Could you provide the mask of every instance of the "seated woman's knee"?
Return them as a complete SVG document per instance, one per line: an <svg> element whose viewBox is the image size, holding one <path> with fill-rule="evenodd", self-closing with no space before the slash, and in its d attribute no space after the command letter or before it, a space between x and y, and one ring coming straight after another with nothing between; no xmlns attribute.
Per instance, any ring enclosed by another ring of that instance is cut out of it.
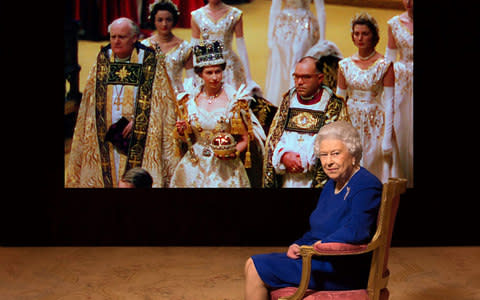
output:
<svg viewBox="0 0 480 300"><path fill-rule="evenodd" d="M245 265L245 272L246 274L250 272L251 272L252 268L255 269L255 266L253 261L251 257L249 257L246 262Z"/></svg>

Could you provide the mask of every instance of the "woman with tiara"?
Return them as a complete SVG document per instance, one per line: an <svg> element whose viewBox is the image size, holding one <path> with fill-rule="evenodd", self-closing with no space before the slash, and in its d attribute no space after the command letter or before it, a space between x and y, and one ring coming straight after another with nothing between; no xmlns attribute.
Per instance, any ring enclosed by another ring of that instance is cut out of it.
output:
<svg viewBox="0 0 480 300"><path fill-rule="evenodd" d="M170 186L175 187L251 187L246 168L251 168L250 145L251 141L255 140L262 146L265 135L258 121L249 108L249 102L251 98L243 85L238 89L223 81L223 74L227 64L222 52L223 48L221 41L202 41L193 48L193 60L194 70L204 83L196 86L193 79L185 80L185 92L178 94L176 131L177 139L186 146L186 153L176 167Z"/></svg>
<svg viewBox="0 0 480 300"><path fill-rule="evenodd" d="M385 54L385 58L389 61L394 62L395 82L395 107L394 126L399 148L400 158L400 163L405 177L408 181L408 187L413 187L413 83L413 0L402 0L406 11L403 13L394 17L388 21L389 28L388 37L388 42ZM396 61L398 52L400 60Z"/></svg>
<svg viewBox="0 0 480 300"><path fill-rule="evenodd" d="M270 54L268 62L265 90L265 98L276 106L281 102L282 96L290 87L294 86L292 74L299 59L305 56L306 52L319 41L325 40L325 15L324 0L314 0L317 15L316 19L310 9L311 0L272 0L270 12L268 32L268 46L270 50Z"/></svg>
<svg viewBox="0 0 480 300"><path fill-rule="evenodd" d="M235 7L227 5L220 0L208 0L208 4L192 12L191 11L192 45L198 44L202 40L217 40L222 41L224 48L224 56L226 63L226 68L223 74L223 80L237 89L244 83L246 86L246 90L251 94L255 94L261 97L261 90L257 83L253 81L251 76L247 51L244 37L243 26L242 11ZM233 51L232 44L234 34L238 55Z"/></svg>
<svg viewBox="0 0 480 300"><path fill-rule="evenodd" d="M364 153L362 158L361 165L373 173L383 182L387 182L389 177L401 177L400 172L398 152L393 126L394 106L394 88L395 76L392 63L386 61L380 53L376 52L375 48L379 40L379 32L378 25L375 19L367 13L360 13L355 15L351 22L351 37L354 44L358 49L357 53L340 61L337 79L337 95L346 99L348 107L350 120L360 134Z"/></svg>
<svg viewBox="0 0 480 300"><path fill-rule="evenodd" d="M143 44L161 51L165 56L165 65L176 95L183 91L183 69L185 69L187 78L193 76L191 48L189 42L179 38L172 33L172 29L177 24L179 17L179 12L177 6L169 0L158 0L150 5L150 15L149 19L151 28L156 30L152 36L142 41Z"/></svg>

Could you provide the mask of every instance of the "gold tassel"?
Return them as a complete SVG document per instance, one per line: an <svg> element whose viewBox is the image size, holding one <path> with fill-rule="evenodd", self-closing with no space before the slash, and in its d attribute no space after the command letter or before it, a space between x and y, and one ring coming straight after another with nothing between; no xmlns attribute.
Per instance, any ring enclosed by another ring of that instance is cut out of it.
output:
<svg viewBox="0 0 480 300"><path fill-rule="evenodd" d="M251 123L250 123L248 127L248 133L250 142L251 141L255 140L254 139L253 129Z"/></svg>
<svg viewBox="0 0 480 300"><path fill-rule="evenodd" d="M250 144L254 137L253 132L252 121L251 123L250 113L248 107L247 107L246 111L246 115L248 131L248 138L247 150L245 158L245 168L251 168L252 164L251 159Z"/></svg>
<svg viewBox="0 0 480 300"><path fill-rule="evenodd" d="M245 122L246 120L248 138L247 145L247 150L245 154L244 167L247 168L251 168L252 165L250 147L250 141L254 140L253 130L248 104L248 102L244 101L239 101L237 104L233 113L231 124L231 135L237 134L238 135L244 134L245 129L243 123L241 111L243 109L245 112Z"/></svg>
<svg viewBox="0 0 480 300"><path fill-rule="evenodd" d="M245 156L245 160L244 164L245 168L251 168L252 165L251 160L251 154L249 149L248 149ZM248 148L250 148L249 145Z"/></svg>
<svg viewBox="0 0 480 300"><path fill-rule="evenodd" d="M241 130L242 122L241 118L240 113L241 112L238 111L234 112L232 119L231 134L233 135L237 135L241 134Z"/></svg>

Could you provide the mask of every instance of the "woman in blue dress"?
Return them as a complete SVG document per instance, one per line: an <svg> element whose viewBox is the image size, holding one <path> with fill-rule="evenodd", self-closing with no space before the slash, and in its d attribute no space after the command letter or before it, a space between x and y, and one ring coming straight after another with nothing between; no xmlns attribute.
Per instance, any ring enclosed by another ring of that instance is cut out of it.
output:
<svg viewBox="0 0 480 300"><path fill-rule="evenodd" d="M310 230L292 244L285 253L275 253L255 255L248 259L245 268L246 283L245 288L245 299L249 300L260 299L269 299L268 291L274 289L290 286L298 286L301 278L302 261L300 254L300 245L313 245L317 243L337 242L355 244L364 244L370 241L376 229L376 221L382 193L382 185L377 177L359 165L362 155L361 137L351 124L345 121L338 121L323 126L318 133L315 143L315 154L320 159L323 169L330 179L325 185L321 194L316 208L310 216ZM357 256L325 257L312 258L312 274L309 285L309 289L320 290L342 290L359 289L367 287L371 255L367 254Z"/></svg>

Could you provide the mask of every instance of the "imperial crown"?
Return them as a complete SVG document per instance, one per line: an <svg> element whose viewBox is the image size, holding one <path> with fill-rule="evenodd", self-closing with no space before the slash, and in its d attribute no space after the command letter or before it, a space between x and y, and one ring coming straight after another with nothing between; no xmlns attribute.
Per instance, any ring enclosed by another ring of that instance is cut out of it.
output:
<svg viewBox="0 0 480 300"><path fill-rule="evenodd" d="M194 55L193 59L193 63L195 67L201 67L208 66L217 65L225 63L223 55L223 51L224 47L222 41L213 41L203 40L197 45L195 45L193 51Z"/></svg>

